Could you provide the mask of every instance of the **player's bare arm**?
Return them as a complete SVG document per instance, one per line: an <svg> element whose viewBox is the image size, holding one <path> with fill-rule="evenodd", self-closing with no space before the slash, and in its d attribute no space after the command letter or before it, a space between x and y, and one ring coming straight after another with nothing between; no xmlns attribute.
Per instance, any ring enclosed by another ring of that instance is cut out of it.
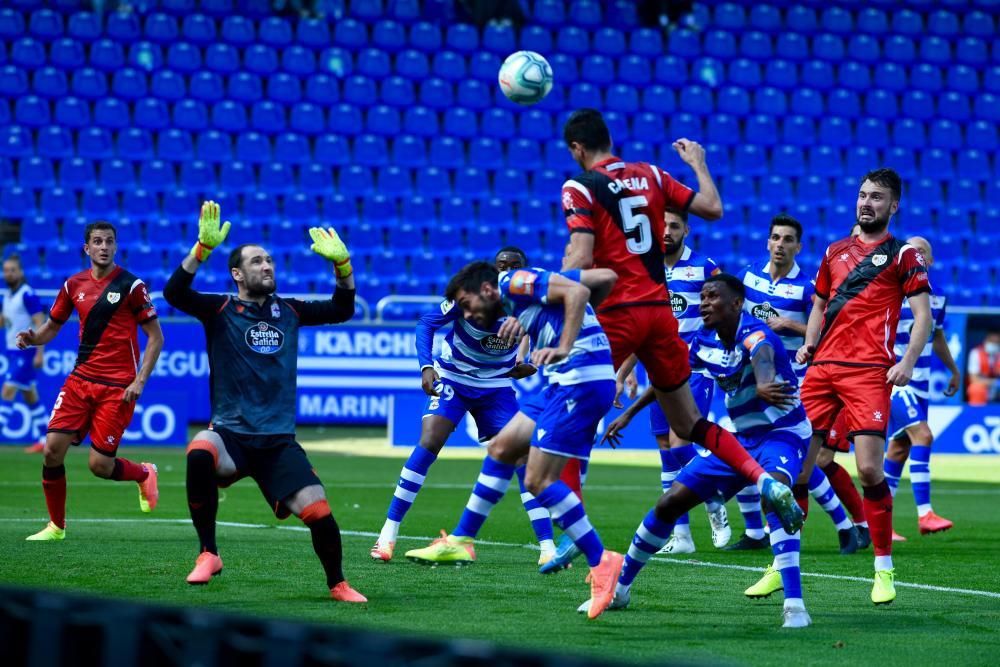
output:
<svg viewBox="0 0 1000 667"><path fill-rule="evenodd" d="M158 319L153 319L140 325L147 338L147 342L143 353L141 366L135 378L123 392L122 401L126 403L134 402L140 397L147 382L152 373L163 347L164 339L161 327Z"/></svg>
<svg viewBox="0 0 1000 667"><path fill-rule="evenodd" d="M33 366L36 368L41 368L44 362L44 345L37 345L35 355L33 359ZM45 321L45 316L41 313L35 313L31 318L33 324L36 331L41 328Z"/></svg>
<svg viewBox="0 0 1000 667"><path fill-rule="evenodd" d="M62 326L63 325L49 318L41 326L36 329L30 329L23 331L17 333L17 347L22 350L32 346L43 346L55 338Z"/></svg>
<svg viewBox="0 0 1000 667"><path fill-rule="evenodd" d="M778 407L791 407L796 402L792 391L786 381L776 381L776 369L774 361L774 349L769 345L762 345L757 353L752 357L751 362L756 382L756 395L769 404Z"/></svg>
<svg viewBox="0 0 1000 667"><path fill-rule="evenodd" d="M887 374L887 381L897 386L907 386L912 376L913 369L929 337L933 325L932 318L929 293L925 292L907 298L914 316L914 323L911 331L910 342L900 362L891 367Z"/></svg>
<svg viewBox="0 0 1000 667"><path fill-rule="evenodd" d="M530 346L530 339L526 336L522 336L519 346L515 365L507 375L515 380L533 376L537 371L537 367L530 363L523 360L529 358Z"/></svg>
<svg viewBox="0 0 1000 667"><path fill-rule="evenodd" d="M561 270L565 271L573 269L589 269L593 267L593 254L595 239L593 233L580 232L571 232L570 241L566 249L566 253L563 259Z"/></svg>
<svg viewBox="0 0 1000 667"><path fill-rule="evenodd" d="M610 293L618 279L617 273L610 269L586 269L581 272L581 277L580 282L591 291L590 304L596 308Z"/></svg>
<svg viewBox="0 0 1000 667"><path fill-rule="evenodd" d="M584 285L557 274L552 274L549 279L547 298L549 304L563 304L565 315L563 330L557 347L550 347L537 350L532 354L532 363L537 366L560 361L568 356L577 337L581 327L586 306L591 295L590 290Z"/></svg>
<svg viewBox="0 0 1000 667"><path fill-rule="evenodd" d="M720 219L723 214L723 209L721 197L707 166L704 148L698 143L685 138L681 138L673 142L672 146L684 162L688 164L694 172L698 181L698 190L689 208L690 212L709 221Z"/></svg>
<svg viewBox="0 0 1000 667"><path fill-rule="evenodd" d="M766 323L772 330L778 333L793 333L804 336L807 330L807 324L794 321L790 318L780 316L776 316L767 320Z"/></svg>
<svg viewBox="0 0 1000 667"><path fill-rule="evenodd" d="M811 359L822 328L823 318L827 303L827 299L822 298L817 295L814 298L813 306L808 319L804 338L804 342L796 354L796 359L797 363L802 364L809 362Z"/></svg>
<svg viewBox="0 0 1000 667"><path fill-rule="evenodd" d="M932 342L932 350L937 357L943 362L950 374L948 384L944 392L945 395L950 397L956 394L960 386L960 372L949 348L944 330L939 328L935 332Z"/></svg>
<svg viewBox="0 0 1000 667"><path fill-rule="evenodd" d="M650 385L644 393L607 426L601 442L606 442L614 448L621 443L622 432L630 423L634 417L646 407L656 401L655 389Z"/></svg>

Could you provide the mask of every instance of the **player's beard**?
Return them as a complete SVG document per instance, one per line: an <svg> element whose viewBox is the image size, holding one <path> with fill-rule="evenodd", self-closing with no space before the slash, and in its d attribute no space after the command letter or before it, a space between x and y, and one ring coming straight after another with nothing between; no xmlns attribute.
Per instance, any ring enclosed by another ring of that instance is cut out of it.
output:
<svg viewBox="0 0 1000 667"><path fill-rule="evenodd" d="M856 222L861 228L864 233L872 235L881 233L883 231L887 228L889 221L889 215L887 214L882 217L873 216L872 220L863 223L859 215Z"/></svg>
<svg viewBox="0 0 1000 667"><path fill-rule="evenodd" d="M245 287L247 294L250 298L254 298L267 297L277 290L276 279L272 277L272 282L270 286L265 285L263 276L252 281L248 280Z"/></svg>
<svg viewBox="0 0 1000 667"><path fill-rule="evenodd" d="M674 242L668 237L664 237L664 253L666 256L670 256L678 252L682 246L683 240L679 242Z"/></svg>

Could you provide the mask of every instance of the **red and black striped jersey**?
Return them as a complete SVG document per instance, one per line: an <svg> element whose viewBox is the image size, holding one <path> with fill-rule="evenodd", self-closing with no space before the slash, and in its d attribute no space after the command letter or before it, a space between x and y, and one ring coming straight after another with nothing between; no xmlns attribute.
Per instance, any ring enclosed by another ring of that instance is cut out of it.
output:
<svg viewBox="0 0 1000 667"><path fill-rule="evenodd" d="M816 279L816 295L827 300L821 333L812 363L837 363L846 365L890 367L896 363L893 349L903 298L931 291L924 261L918 249L890 235L875 243L866 244L859 237L842 239L828 246Z"/></svg>
<svg viewBox="0 0 1000 667"><path fill-rule="evenodd" d="M133 381L137 373L140 359L137 331L138 326L156 318L157 314L143 282L121 267L116 267L109 275L99 280L94 278L89 268L70 277L59 292L50 311L50 319L64 325L75 309L80 319L80 341L77 359L73 374L100 383L126 387Z"/></svg>
<svg viewBox="0 0 1000 667"><path fill-rule="evenodd" d="M618 275L618 280L610 294L601 304L600 311L622 306L653 303L660 304L669 302L664 271L664 213L667 208L687 210L694 198L695 192L655 166L645 163L631 163L612 157L595 165L589 170L565 182L562 189L562 203L570 233L589 233L595 236L593 256L594 267L613 269Z"/></svg>

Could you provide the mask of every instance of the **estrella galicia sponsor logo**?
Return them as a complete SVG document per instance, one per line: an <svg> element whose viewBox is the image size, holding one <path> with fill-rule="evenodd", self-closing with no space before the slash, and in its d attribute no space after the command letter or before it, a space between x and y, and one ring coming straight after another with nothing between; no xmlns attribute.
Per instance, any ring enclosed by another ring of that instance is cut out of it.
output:
<svg viewBox="0 0 1000 667"><path fill-rule="evenodd" d="M283 345L284 337L283 332L266 322L261 321L248 328L245 334L245 339L248 346L256 352L263 354L273 354L279 351Z"/></svg>
<svg viewBox="0 0 1000 667"><path fill-rule="evenodd" d="M677 314L685 312L688 306L688 301L683 295L672 292L670 294L670 305L673 312Z"/></svg>
<svg viewBox="0 0 1000 667"><path fill-rule="evenodd" d="M771 306L769 302L765 302L754 306L751 311L751 314L755 317L765 322L770 319L778 316L777 311Z"/></svg>
<svg viewBox="0 0 1000 667"><path fill-rule="evenodd" d="M492 351L509 351L514 345L514 343L505 341L492 334L482 340L482 344L483 348Z"/></svg>

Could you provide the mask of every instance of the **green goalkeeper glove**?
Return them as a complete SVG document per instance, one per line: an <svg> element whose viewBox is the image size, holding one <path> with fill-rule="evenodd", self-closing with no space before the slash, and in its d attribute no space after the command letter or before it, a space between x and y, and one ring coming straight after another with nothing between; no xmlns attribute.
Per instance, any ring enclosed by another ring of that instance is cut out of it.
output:
<svg viewBox="0 0 1000 667"><path fill-rule="evenodd" d="M206 261L213 250L225 240L232 225L227 221L220 225L220 205L213 201L207 201L202 204L199 219L198 240L191 250L191 254L200 262Z"/></svg>
<svg viewBox="0 0 1000 667"><path fill-rule="evenodd" d="M353 271L350 261L350 253L334 228L327 228L313 227L308 230L313 242L311 250L334 263L335 272L338 278L345 278L351 275Z"/></svg>

